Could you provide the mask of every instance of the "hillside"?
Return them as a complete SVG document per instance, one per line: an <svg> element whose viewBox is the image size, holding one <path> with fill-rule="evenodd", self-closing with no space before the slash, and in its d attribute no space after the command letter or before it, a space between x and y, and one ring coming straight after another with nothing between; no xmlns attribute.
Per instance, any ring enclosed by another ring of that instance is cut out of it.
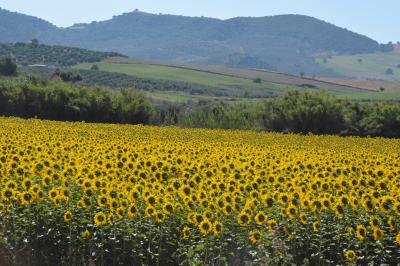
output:
<svg viewBox="0 0 400 266"><path fill-rule="evenodd" d="M5 56L10 56L14 57L19 65L43 64L57 66L70 66L81 63L88 62L95 62L100 61L109 57L122 56L121 54L109 52L98 52L85 49L60 46L52 46L35 43L24 43L20 42L14 44L12 43L0 44L0 57Z"/></svg>
<svg viewBox="0 0 400 266"><path fill-rule="evenodd" d="M363 54L334 56L330 57L321 57L316 60L320 65L327 70L333 71L345 77L359 79L373 79L400 82L400 51L397 46L394 51L385 53L380 52Z"/></svg>
<svg viewBox="0 0 400 266"><path fill-rule="evenodd" d="M183 63L196 63L239 67L268 69L297 74L302 70L310 76L315 75L338 75L333 71L327 70L314 61L315 54L350 54L374 52L379 50L379 43L369 38L311 17L296 15L284 15L268 17L242 17L225 20L201 17L191 17L167 15L156 15L140 12L132 12L118 16L106 21L83 24L78 24L66 29L55 29L51 27L37 27L35 32L17 35L15 41L21 41L37 37L39 41L51 44L65 45L103 51L115 51L137 58L168 61ZM19 27L14 27L14 21L20 21L21 14L8 13L8 36L17 31ZM0 35L0 41L4 41L2 35Z"/></svg>

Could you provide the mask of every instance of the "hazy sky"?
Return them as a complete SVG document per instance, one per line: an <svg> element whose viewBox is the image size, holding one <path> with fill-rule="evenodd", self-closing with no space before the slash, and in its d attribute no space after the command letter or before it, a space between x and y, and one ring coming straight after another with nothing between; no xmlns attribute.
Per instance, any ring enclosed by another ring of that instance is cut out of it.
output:
<svg viewBox="0 0 400 266"><path fill-rule="evenodd" d="M58 26L68 27L75 23L96 21L108 19L116 15L136 9L152 13L175 14L191 16L205 16L225 19L238 16L266 16L280 14L301 14L313 16L368 36L381 42L400 41L400 0L394 0L61 0L0 0L0 7L10 10L36 16L49 21Z"/></svg>

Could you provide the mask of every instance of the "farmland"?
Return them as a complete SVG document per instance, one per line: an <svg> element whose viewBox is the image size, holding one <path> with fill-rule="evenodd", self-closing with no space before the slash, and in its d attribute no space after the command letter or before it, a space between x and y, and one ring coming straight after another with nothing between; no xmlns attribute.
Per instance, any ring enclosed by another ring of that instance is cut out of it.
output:
<svg viewBox="0 0 400 266"><path fill-rule="evenodd" d="M179 65L156 62L137 61L123 58L111 59L105 62L96 63L100 71L97 72L103 82L108 72L111 80L116 73L139 79L161 83L169 82L178 83L181 88L179 91L171 90L160 93L158 89L152 90L149 96L158 99L180 99L177 101L197 100L206 98L223 100L230 99L240 100L245 99L261 99L277 97L289 91L298 90L310 90L314 91L321 90L329 92L344 99L357 100L370 100L377 101L390 99L391 100L400 100L400 90L391 93L385 92L378 92L372 89L331 82L308 78L303 78L291 75L260 70L242 69L235 69L223 67L192 65ZM97 76L95 71L90 71L92 64L82 64L75 66L75 69L82 69L86 74L92 82L96 83ZM260 84L253 81L257 78L261 79ZM159 96L165 94L165 98Z"/></svg>
<svg viewBox="0 0 400 266"><path fill-rule="evenodd" d="M385 264L394 265L400 261L400 192L399 139L394 139L301 135L242 131L216 130L122 125L55 122L33 119L4 118L0 119L0 185L1 193L0 202L1 264L25 263L54 265L67 264L94 264L98 265L137 264L158 265L245 264L249 262L271 265L308 262L313 265L332 264Z"/></svg>

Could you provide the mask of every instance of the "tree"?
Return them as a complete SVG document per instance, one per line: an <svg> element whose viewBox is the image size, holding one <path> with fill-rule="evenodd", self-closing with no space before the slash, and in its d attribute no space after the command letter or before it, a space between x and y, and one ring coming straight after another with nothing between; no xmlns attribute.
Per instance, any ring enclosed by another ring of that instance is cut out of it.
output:
<svg viewBox="0 0 400 266"><path fill-rule="evenodd" d="M385 72L386 75L393 75L394 73L392 69L390 68L388 68Z"/></svg>
<svg viewBox="0 0 400 266"><path fill-rule="evenodd" d="M305 76L305 72L303 71L302 71L299 73L301 78L303 78Z"/></svg>
<svg viewBox="0 0 400 266"><path fill-rule="evenodd" d="M256 83L262 83L262 79L258 77L254 79L253 82Z"/></svg>
<svg viewBox="0 0 400 266"><path fill-rule="evenodd" d="M380 90L382 92L386 89L384 87L380 87L379 91Z"/></svg>
<svg viewBox="0 0 400 266"><path fill-rule="evenodd" d="M39 45L39 41L35 38L31 40L30 43L35 46L38 46Z"/></svg>
<svg viewBox="0 0 400 266"><path fill-rule="evenodd" d="M344 109L341 100L337 99L330 95L325 93L305 92L294 91L287 94L282 98L272 101L266 102L265 109L262 115L262 119L264 127L267 130L302 133L331 134L335 134L339 133L346 128L346 123Z"/></svg>
<svg viewBox="0 0 400 266"><path fill-rule="evenodd" d="M15 62L12 58L8 57L0 59L0 75L8 76L12 76L17 74L17 66Z"/></svg>
<svg viewBox="0 0 400 266"><path fill-rule="evenodd" d="M91 70L95 70L95 71L99 70L99 69L98 65L92 65L91 68Z"/></svg>

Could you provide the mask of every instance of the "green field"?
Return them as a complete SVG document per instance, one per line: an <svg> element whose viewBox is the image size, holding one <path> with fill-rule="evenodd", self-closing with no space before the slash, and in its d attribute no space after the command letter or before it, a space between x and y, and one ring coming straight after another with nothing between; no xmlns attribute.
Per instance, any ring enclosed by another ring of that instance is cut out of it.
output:
<svg viewBox="0 0 400 266"><path fill-rule="evenodd" d="M334 56L330 58L326 58L326 63L322 57L315 60L323 67L336 71L335 72L350 78L363 79L379 79L400 82L400 69L398 66L400 63L400 51L393 51L395 52L383 53L363 54L348 56ZM390 68L393 72L393 75L384 73Z"/></svg>
<svg viewBox="0 0 400 266"><path fill-rule="evenodd" d="M238 88L257 90L267 90L282 91L286 90L290 87L297 87L283 84L268 82L264 82L260 84L254 83L253 80L214 73L208 73L203 71L199 71L175 67L155 65L145 64L124 64L101 62L96 64L100 70L111 72L121 73L147 79L154 79L175 81L199 84L212 87L223 87L231 89ZM89 69L93 65L88 63L76 66L76 68L85 69Z"/></svg>
<svg viewBox="0 0 400 266"><path fill-rule="evenodd" d="M204 90L195 93L188 91L177 91L171 90L157 91L147 91L146 94L156 100L162 100L178 102L183 102L191 100L202 100L200 99L212 100L216 99L223 100L258 100L279 96L288 91L293 90L317 90L317 88L305 88L300 86L277 83L265 81L261 83L255 83L252 79L221 74L172 66L158 65L139 63L119 63L101 62L96 64L101 71L116 73L120 73L142 79L170 81L204 86ZM356 100L400 100L400 92L386 92L350 91L343 90L339 91L330 91L341 98ZM75 69L89 70L93 64L87 64L75 65Z"/></svg>

